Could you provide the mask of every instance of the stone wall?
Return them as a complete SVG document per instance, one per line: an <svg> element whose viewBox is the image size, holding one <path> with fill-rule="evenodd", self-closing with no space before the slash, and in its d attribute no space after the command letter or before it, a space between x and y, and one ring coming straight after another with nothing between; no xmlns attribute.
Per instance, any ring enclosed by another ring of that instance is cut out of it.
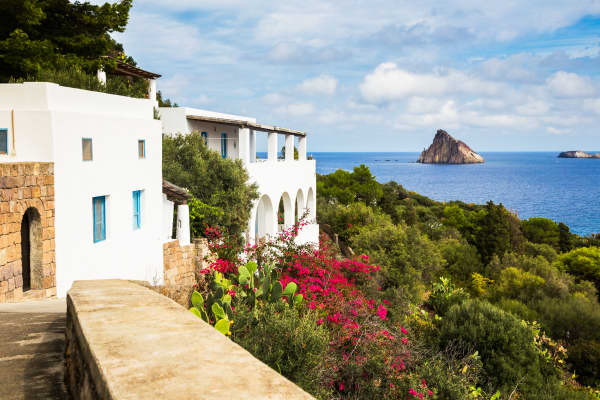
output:
<svg viewBox="0 0 600 400"><path fill-rule="evenodd" d="M20 301L25 297L38 298L56 296L56 278L54 219L54 163L1 163L0 168L0 302ZM31 232L29 236L31 248L31 289L23 292L22 255L22 222L26 212Z"/></svg>
<svg viewBox="0 0 600 400"><path fill-rule="evenodd" d="M190 245L180 246L178 240L174 240L163 244L164 278L164 284L174 286L192 286L196 281L197 271L204 268L207 268L212 258L208 248L208 244L206 239L194 239Z"/></svg>
<svg viewBox="0 0 600 400"><path fill-rule="evenodd" d="M187 310L164 296L131 282L117 280L75 281L67 296L67 322L65 364L65 382L72 399L162 399L166 400L198 398L206 400L235 399L308 400L313 398L300 388L254 357L244 349Z"/></svg>

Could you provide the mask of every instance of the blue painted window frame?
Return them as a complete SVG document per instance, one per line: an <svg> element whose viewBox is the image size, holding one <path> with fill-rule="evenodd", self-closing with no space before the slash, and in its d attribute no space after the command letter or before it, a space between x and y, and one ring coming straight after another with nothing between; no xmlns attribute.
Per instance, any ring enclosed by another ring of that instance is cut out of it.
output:
<svg viewBox="0 0 600 400"><path fill-rule="evenodd" d="M201 137L203 138L205 146L206 145L208 145L208 136L207 132L201 132Z"/></svg>
<svg viewBox="0 0 600 400"><path fill-rule="evenodd" d="M8 154L8 129L0 129L0 154Z"/></svg>
<svg viewBox="0 0 600 400"><path fill-rule="evenodd" d="M146 158L146 141L142 139L138 140L138 157L139 159L143 159ZM141 143L142 145L142 154L139 153L139 147Z"/></svg>
<svg viewBox="0 0 600 400"><path fill-rule="evenodd" d="M95 243L102 241L106 239L106 196L98 196L92 198L93 212L93 238ZM99 215L97 209L100 208Z"/></svg>
<svg viewBox="0 0 600 400"><path fill-rule="evenodd" d="M222 158L227 158L227 133L221 133L221 154Z"/></svg>
<svg viewBox="0 0 600 400"><path fill-rule="evenodd" d="M141 190L137 190L132 192L133 208L133 229L136 230L141 228Z"/></svg>

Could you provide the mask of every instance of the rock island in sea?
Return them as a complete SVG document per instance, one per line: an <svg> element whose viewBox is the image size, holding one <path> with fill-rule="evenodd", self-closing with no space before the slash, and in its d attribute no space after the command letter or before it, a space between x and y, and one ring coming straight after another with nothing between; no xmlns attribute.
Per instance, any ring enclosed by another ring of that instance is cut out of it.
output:
<svg viewBox="0 0 600 400"><path fill-rule="evenodd" d="M438 130L430 147L422 152L417 162L420 163L457 164L484 163L484 158L473 150L463 142L454 138L443 130Z"/></svg>
<svg viewBox="0 0 600 400"><path fill-rule="evenodd" d="M562 152L557 156L560 158L596 158L600 159L600 153L593 154L584 152L582 151L565 151L567 152Z"/></svg>

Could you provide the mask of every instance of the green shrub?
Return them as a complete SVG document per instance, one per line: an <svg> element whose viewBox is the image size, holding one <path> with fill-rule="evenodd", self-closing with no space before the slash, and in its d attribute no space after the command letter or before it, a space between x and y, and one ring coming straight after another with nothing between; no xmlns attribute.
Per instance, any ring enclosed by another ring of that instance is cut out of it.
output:
<svg viewBox="0 0 600 400"><path fill-rule="evenodd" d="M552 301L542 300L531 307L537 311L540 321L552 338L566 342L568 351L568 362L579 377L580 382L589 384L598 380L598 376L590 366L597 364L600 347L590 351L589 347L600 343L600 306L596 301L588 299L584 295L577 293L576 294L560 301Z"/></svg>
<svg viewBox="0 0 600 400"><path fill-rule="evenodd" d="M427 356L426 360L417 368L418 374L424 377L430 386L437 388L436 399L453 400L463 400L471 397L471 393L476 385L482 370L482 365L479 355L475 353L462 357L451 351L447 351ZM464 351L462 348L458 351Z"/></svg>
<svg viewBox="0 0 600 400"><path fill-rule="evenodd" d="M587 340L581 339L573 342L568 348L568 361L573 367L574 371L579 377L580 383L590 386L600 388L600 340Z"/></svg>
<svg viewBox="0 0 600 400"><path fill-rule="evenodd" d="M442 316L455 304L459 304L469 298L469 294L461 288L456 288L448 278L441 277L439 281L433 284L433 289L428 300L429 305L433 308L436 313Z"/></svg>
<svg viewBox="0 0 600 400"><path fill-rule="evenodd" d="M533 257L541 256L545 258L550 264L555 261L557 257L557 253L555 249L551 246L547 244L543 244L533 243L528 241L524 244L523 253L526 255Z"/></svg>
<svg viewBox="0 0 600 400"><path fill-rule="evenodd" d="M494 286L494 293L497 298L508 298L517 299L523 301L527 301L533 299L539 298L543 295L541 289L545 283L544 279L536 275L514 267L509 267L503 270L502 270Z"/></svg>
<svg viewBox="0 0 600 400"><path fill-rule="evenodd" d="M415 227L405 227L392 224L391 221L382 219L378 225L370 225L360 228L359 233L351 239L352 248L357 252L367 254L371 257L371 261L382 266L383 284L384 288L403 287L414 301L418 301L422 292L440 272L443 264L443 259L437 246Z"/></svg>
<svg viewBox="0 0 600 400"><path fill-rule="evenodd" d="M473 273L482 273L483 267L475 247L457 239L446 239L439 242L439 247L442 256L445 261L444 273L452 277L452 278L458 285L466 286L470 283Z"/></svg>
<svg viewBox="0 0 600 400"><path fill-rule="evenodd" d="M520 319L532 322L537 321L539 317L538 314L523 303L520 300L504 298L500 300L494 304L501 309L519 318Z"/></svg>
<svg viewBox="0 0 600 400"><path fill-rule="evenodd" d="M56 83L62 86L93 91L138 98L147 98L148 92L148 83L146 79L140 78L130 78L122 76L112 75L108 75L107 80L105 85L100 82L95 74L89 74L79 68L73 67L67 67L63 69L53 70L41 70L36 74L23 79L10 80L15 83L28 82L49 82Z"/></svg>
<svg viewBox="0 0 600 400"><path fill-rule="evenodd" d="M579 280L585 280L593 282L599 292L600 290L600 247L586 247L576 249L564 254L561 254L555 264L555 266L561 270L569 273L574 276Z"/></svg>
<svg viewBox="0 0 600 400"><path fill-rule="evenodd" d="M249 310L243 307L236 308L234 313L233 340L239 344L259 359L281 374L297 384L305 390L318 398L329 398L329 391L327 383L328 372L324 368L329 348L329 335L325 327L316 325L317 318L316 314L311 312L301 313L298 309L287 307L282 301L274 304L266 303L259 308L256 316Z"/></svg>
<svg viewBox="0 0 600 400"><path fill-rule="evenodd" d="M317 208L319 224L328 224L345 244L349 244L351 237L357 234L360 228L372 224L381 224L390 218L380 213L376 213L372 208L360 202L356 202L347 205L341 204L322 204Z"/></svg>
<svg viewBox="0 0 600 400"><path fill-rule="evenodd" d="M518 391L525 397L533 399L538 392L548 385L554 385L558 382L550 368L540 356L534 344L534 335L531 329L526 326L513 316L488 303L477 300L467 300L461 304L453 306L442 320L440 327L440 344L442 349L457 343L476 349L481 357L485 374L479 382L488 392L493 393L498 389L505 397L518 385Z"/></svg>
<svg viewBox="0 0 600 400"><path fill-rule="evenodd" d="M521 226L523 234L530 242L549 245L555 249L559 250L559 226L553 221L546 218L534 217L521 221Z"/></svg>

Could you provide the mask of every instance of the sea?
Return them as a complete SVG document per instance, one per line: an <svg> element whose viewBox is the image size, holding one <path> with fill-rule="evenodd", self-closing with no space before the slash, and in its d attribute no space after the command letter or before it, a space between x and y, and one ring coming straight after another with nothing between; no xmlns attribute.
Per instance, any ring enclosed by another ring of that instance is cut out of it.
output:
<svg viewBox="0 0 600 400"><path fill-rule="evenodd" d="M405 152L400 153L334 152L312 152L318 173L327 174L339 169L351 171L355 165L366 164L379 182L396 181L408 190L417 192L438 201L460 200L465 202L482 204L490 200L518 213L520 218L543 217L568 224L572 232L582 235L600 232L600 159L574 159L558 158L556 152L499 152L479 153L486 159L484 164L451 165L417 164L419 153Z"/></svg>

